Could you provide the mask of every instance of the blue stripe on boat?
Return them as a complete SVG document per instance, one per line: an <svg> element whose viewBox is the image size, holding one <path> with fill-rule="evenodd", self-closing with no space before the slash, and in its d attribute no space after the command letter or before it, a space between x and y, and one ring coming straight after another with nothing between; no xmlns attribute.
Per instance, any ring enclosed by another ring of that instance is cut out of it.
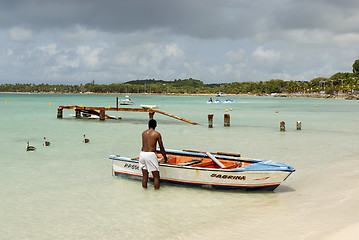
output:
<svg viewBox="0 0 359 240"><path fill-rule="evenodd" d="M162 183L179 185L183 186L198 187L210 189L219 189L240 190L244 190L248 191L255 190L259 190L272 191L276 189L280 184L266 186L262 186L258 187L257 186L253 187L249 187L247 186L243 187L239 186L231 186L217 185L197 184L186 182L171 181L169 180L160 179L161 184ZM131 175L123 173L115 172L115 176L121 176L137 180L142 180L142 177L140 176L135 175ZM153 178L149 176L149 181L153 182Z"/></svg>

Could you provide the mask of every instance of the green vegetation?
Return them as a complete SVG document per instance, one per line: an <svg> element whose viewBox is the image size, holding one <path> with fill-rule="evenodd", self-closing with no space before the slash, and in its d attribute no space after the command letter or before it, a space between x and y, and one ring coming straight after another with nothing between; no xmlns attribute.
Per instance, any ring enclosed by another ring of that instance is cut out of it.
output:
<svg viewBox="0 0 359 240"><path fill-rule="evenodd" d="M353 65L353 73L358 73L359 71L359 59L355 61Z"/></svg>
<svg viewBox="0 0 359 240"><path fill-rule="evenodd" d="M358 81L359 79L359 58L353 65L353 73L343 73L339 72L328 78L318 77L308 81L286 81L279 79L274 79L263 82L238 82L219 84L204 84L202 81L190 78L182 80L177 78L173 81L168 81L151 79L130 81L123 83L115 83L107 85L103 85L95 84L94 80L89 83L82 85L67 85L57 84L58 85L41 84L37 85L33 84L4 84L0 85L0 92L34 92L57 93L84 93L88 92L99 93L153 93L166 94L170 93L179 94L211 94L217 92L224 92L228 94L244 94L248 93L253 94L288 93L324 93L333 94L341 92L351 93L359 91Z"/></svg>

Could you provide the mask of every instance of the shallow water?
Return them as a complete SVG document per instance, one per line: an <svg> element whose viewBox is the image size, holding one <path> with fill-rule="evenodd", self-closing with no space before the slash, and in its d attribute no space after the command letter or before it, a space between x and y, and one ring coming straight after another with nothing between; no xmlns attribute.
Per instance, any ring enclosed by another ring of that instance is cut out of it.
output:
<svg viewBox="0 0 359 240"><path fill-rule="evenodd" d="M358 120L359 114L359 102L342 100L259 97L230 97L236 103L224 104L207 104L208 96L159 96L147 95L131 96L137 107L141 104L160 105L158 109L201 124L196 126L156 113L155 118L167 149L188 149L207 151L240 152L244 157L275 160L292 166L297 170L286 181L273 192L244 192L211 190L162 184L160 191L154 191L151 184L147 190L142 189L139 181L112 176L112 167L108 155L115 154L131 157L137 156L141 146L141 132L147 128L148 113L108 112L109 115L121 116L123 120L86 120L70 117L74 110L64 110L64 119L56 119L58 105L115 106L115 95L4 94L0 94L1 129L0 140L0 196L2 200L0 204L0 239L219 239L226 237L261 239L316 239L356 221L359 215L355 202L358 198L358 188L355 184L359 178ZM231 115L231 127L224 128L223 123L224 112ZM214 129L207 128L207 114L214 114ZM26 141L37 147L36 152L25 152ZM286 121L286 132L279 132L280 121ZM50 147L42 147L43 136L52 143ZM302 131L296 131L296 121L302 121ZM89 144L82 144L83 134L91 140Z"/></svg>

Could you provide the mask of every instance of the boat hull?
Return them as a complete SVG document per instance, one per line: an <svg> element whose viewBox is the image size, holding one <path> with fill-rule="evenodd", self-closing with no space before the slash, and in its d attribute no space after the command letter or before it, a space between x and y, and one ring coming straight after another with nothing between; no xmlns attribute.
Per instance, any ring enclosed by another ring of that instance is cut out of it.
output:
<svg viewBox="0 0 359 240"><path fill-rule="evenodd" d="M120 105L134 105L134 102L133 101L119 100Z"/></svg>
<svg viewBox="0 0 359 240"><path fill-rule="evenodd" d="M209 168L182 166L160 163L160 181L162 182L176 184L209 188L255 190L273 190L279 186L295 169L271 170L259 170L247 170L239 168L233 169ZM142 174L139 168L139 164L138 160L111 155L110 158L112 160L113 172L114 176L123 176L138 179L142 179ZM152 177L150 173L150 180Z"/></svg>

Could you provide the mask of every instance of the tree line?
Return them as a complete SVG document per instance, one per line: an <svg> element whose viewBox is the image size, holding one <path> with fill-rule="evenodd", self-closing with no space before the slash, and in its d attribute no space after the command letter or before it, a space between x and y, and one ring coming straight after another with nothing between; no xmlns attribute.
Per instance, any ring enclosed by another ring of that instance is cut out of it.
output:
<svg viewBox="0 0 359 240"><path fill-rule="evenodd" d="M339 72L328 78L320 77L315 78L309 81L286 81L279 79L273 79L266 81L255 82L251 81L243 82L237 82L218 84L214 83L205 85L202 81L190 78L188 79L176 79L172 81L168 81L151 79L129 81L124 83L100 84L95 84L94 80L89 83L77 85L54 84L56 85L42 84L0 84L0 92L25 92L64 93L150 93L167 94L171 93L178 94L211 94L217 92L224 92L228 94L260 94L283 93L323 93L332 94L344 92L347 93L358 93L359 89L358 83L359 77L359 58L353 65L353 73L343 72Z"/></svg>

